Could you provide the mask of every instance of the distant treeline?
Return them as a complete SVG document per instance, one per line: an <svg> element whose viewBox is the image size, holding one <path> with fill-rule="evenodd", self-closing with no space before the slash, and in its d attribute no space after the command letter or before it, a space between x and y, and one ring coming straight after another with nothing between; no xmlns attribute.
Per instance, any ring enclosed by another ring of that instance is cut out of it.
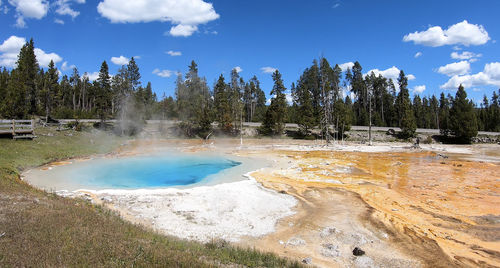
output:
<svg viewBox="0 0 500 268"><path fill-rule="evenodd" d="M75 67L71 75L60 76L52 61L46 70L39 67L34 51L34 43L31 39L22 48L15 68L11 70L4 68L0 74L0 118L29 118L37 115L56 118L99 118L103 120L112 118L134 120L159 119L179 119L182 123L178 126L188 136L206 136L212 131L212 123L217 121L218 131L235 135L240 131L241 122L263 122L259 132L265 135L281 135L284 131L284 123L298 123L302 137L310 137L314 129L319 129L319 135L328 138L333 136L340 137L351 125L376 126L401 127L401 138L414 137L416 127L440 129L443 135L450 135L467 141L476 136L478 130L491 131L500 131L500 106L497 92L493 92L491 101L485 96L479 108L469 100L463 86L459 87L455 96L447 95L421 97L417 95L410 99L408 80L402 70L397 81L373 74L363 75L361 65L357 62L343 73L338 64L332 67L325 58L313 62L290 88L292 103L287 100L287 90L278 70L273 73L274 86L270 92L272 97L269 104L256 76L246 81L233 69L227 82L222 73L211 89L204 77L199 77L197 64L192 62L185 76L179 74L177 78L175 96L163 96L159 101L149 82L143 88L139 69L133 57L127 65L122 66L114 77L110 76L106 60L102 63L98 78L91 82L87 74L81 75Z"/></svg>

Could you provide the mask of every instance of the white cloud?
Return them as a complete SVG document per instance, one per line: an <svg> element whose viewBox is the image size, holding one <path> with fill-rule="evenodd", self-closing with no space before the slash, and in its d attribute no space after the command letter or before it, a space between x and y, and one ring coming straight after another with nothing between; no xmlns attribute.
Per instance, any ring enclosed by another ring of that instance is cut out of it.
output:
<svg viewBox="0 0 500 268"><path fill-rule="evenodd" d="M64 61L61 67L61 70L64 71L71 70L75 68L77 66L73 65L68 65L67 61Z"/></svg>
<svg viewBox="0 0 500 268"><path fill-rule="evenodd" d="M71 3L73 0L58 0L55 2L55 6L58 8L54 11L58 14L61 15L68 15L72 17L72 19L75 19L80 13L80 12L73 9L72 10ZM85 0L74 0L76 2L81 4L85 3Z"/></svg>
<svg viewBox="0 0 500 268"><path fill-rule="evenodd" d="M277 68L271 67L262 67L261 70L264 73L272 74L273 73L277 70Z"/></svg>
<svg viewBox="0 0 500 268"><path fill-rule="evenodd" d="M26 39L22 37L11 36L0 45L0 66L9 67L14 68L17 61L17 58L22 47L26 43ZM35 47L34 52L39 64L42 67L47 67L52 59L55 63L62 61L62 57L55 53L47 53L43 50Z"/></svg>
<svg viewBox="0 0 500 268"><path fill-rule="evenodd" d="M285 97L288 104L291 105L293 104L293 97L291 93L292 92L285 92ZM271 99L276 97L276 95L272 95L269 99L266 100L266 105L270 105L271 103Z"/></svg>
<svg viewBox="0 0 500 268"><path fill-rule="evenodd" d="M470 72L471 66L470 68L470 63L467 61L461 61L459 62L451 63L444 66L439 67L437 71L437 72L451 77L451 76L468 74Z"/></svg>
<svg viewBox="0 0 500 268"><path fill-rule="evenodd" d="M217 19L220 17L215 11L212 4L201 0L144 0L140 1L134 0L104 0L99 3L97 8L99 13L104 17L109 19L112 23L132 23L157 21L164 22L169 22L175 25L170 30L171 36L188 36L198 30L197 25L204 24Z"/></svg>
<svg viewBox="0 0 500 268"><path fill-rule="evenodd" d="M404 36L403 41L408 42L412 41L416 44L422 44L420 45L435 47L447 45L453 45L457 44L466 46L475 45L481 45L487 43L490 39L489 35L482 25L470 24L465 20L449 27L448 29L444 30L439 26L430 27L426 31L410 33Z"/></svg>
<svg viewBox="0 0 500 268"><path fill-rule="evenodd" d="M482 54L477 54L472 52L464 51L462 53L452 52L450 56L451 56L452 59L467 60L473 62L477 61L477 58L482 57Z"/></svg>
<svg viewBox="0 0 500 268"><path fill-rule="evenodd" d="M82 75L88 77L89 81L92 81L90 82L97 80L99 76L99 72L87 73L87 72Z"/></svg>
<svg viewBox="0 0 500 268"><path fill-rule="evenodd" d="M15 36L11 36L0 45L0 66L9 67L14 67L17 60L17 57L21 48L26 42L25 38Z"/></svg>
<svg viewBox="0 0 500 268"><path fill-rule="evenodd" d="M484 70L476 74L468 75L456 75L452 77L444 84L439 87L442 89L457 89L461 83L465 88L470 88L484 86L495 86L500 87L500 62L493 62L485 65Z"/></svg>
<svg viewBox="0 0 500 268"><path fill-rule="evenodd" d="M348 62L344 63L339 65L339 66L342 70L343 72L347 71L348 68L353 69L351 68L355 65L354 64L353 62Z"/></svg>
<svg viewBox="0 0 500 268"><path fill-rule="evenodd" d="M426 86L424 85L418 85L420 86L415 86L413 89L413 93L419 94L423 93L426 89Z"/></svg>
<svg viewBox="0 0 500 268"><path fill-rule="evenodd" d="M373 69L367 72L364 76L369 75L373 72L376 76L381 75L386 78L389 79L393 79L395 82L399 77L400 71L401 70L394 66L385 70ZM415 80L416 78L415 76L411 74L407 74L406 76L408 80Z"/></svg>
<svg viewBox="0 0 500 268"><path fill-rule="evenodd" d="M16 26L22 28L26 26L24 18L29 18L40 19L46 16L49 9L49 3L45 0L8 0L9 4L15 7L16 11L17 20L16 21Z"/></svg>
<svg viewBox="0 0 500 268"><path fill-rule="evenodd" d="M128 58L123 56L122 54L121 56L117 57L113 57L111 58L111 62L115 64L116 65L122 66L123 65L127 65L129 63L129 59Z"/></svg>
<svg viewBox="0 0 500 268"><path fill-rule="evenodd" d="M179 51L175 51L169 50L171 51L167 51L166 53L171 56L181 56L182 54L183 53Z"/></svg>
<svg viewBox="0 0 500 268"><path fill-rule="evenodd" d="M173 75L178 75L178 72L169 70L161 70L157 68L155 69L154 69L152 73L164 78L167 78L172 76Z"/></svg>
<svg viewBox="0 0 500 268"><path fill-rule="evenodd" d="M417 58L423 55L423 53L422 52L418 52L413 56L416 58Z"/></svg>
<svg viewBox="0 0 500 268"><path fill-rule="evenodd" d="M54 19L54 23L60 24L63 25L66 23L62 20L60 19L55 18L57 19Z"/></svg>
<svg viewBox="0 0 500 268"><path fill-rule="evenodd" d="M57 64L57 63L62 61L62 57L55 53L47 53L41 49L37 48L35 48L34 51L39 64L42 67L48 67L49 64L51 60L55 63Z"/></svg>
<svg viewBox="0 0 500 268"><path fill-rule="evenodd" d="M190 36L199 29L197 28L199 27L191 25L187 25L179 24L180 25L173 26L168 33L169 35L174 36L181 36L186 37Z"/></svg>
<svg viewBox="0 0 500 268"><path fill-rule="evenodd" d="M236 70L237 73L239 73L243 71L243 69L239 66L237 66L232 69Z"/></svg>

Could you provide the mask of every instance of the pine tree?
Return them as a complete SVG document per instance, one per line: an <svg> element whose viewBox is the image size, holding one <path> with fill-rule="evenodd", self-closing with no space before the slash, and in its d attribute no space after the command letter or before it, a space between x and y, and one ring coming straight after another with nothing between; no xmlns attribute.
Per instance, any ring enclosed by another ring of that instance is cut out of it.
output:
<svg viewBox="0 0 500 268"><path fill-rule="evenodd" d="M489 115L490 125L489 130L492 131L500 131L500 102L499 98L500 92L500 88L499 91L498 95L494 90L493 94L489 111Z"/></svg>
<svg viewBox="0 0 500 268"><path fill-rule="evenodd" d="M58 78L58 73L57 69L56 69L53 61L51 60L49 64L49 68L47 72L46 77L45 87L43 91L44 92L46 121L47 122L49 121L49 117L50 117L54 99L55 94L57 91L59 76Z"/></svg>
<svg viewBox="0 0 500 268"><path fill-rule="evenodd" d="M97 85L96 103L96 107L99 118L102 122L107 118L109 109L111 102L110 100L111 96L111 84L108 66L105 60L103 62L100 69L99 75L96 81Z"/></svg>
<svg viewBox="0 0 500 268"><path fill-rule="evenodd" d="M309 135L310 131L315 125L316 120L314 116L314 111L312 103L311 92L300 83L300 80L297 88L293 82L291 88L292 94L294 101L295 106L296 104L298 114L295 122L298 124L302 135Z"/></svg>
<svg viewBox="0 0 500 268"><path fill-rule="evenodd" d="M24 103L18 103L23 106L18 108L22 110L26 110L29 114L33 115L37 113L37 106L38 90L36 84L36 80L39 69L39 66L35 54L34 50L35 48L33 39L30 39L21 49L19 54L17 63L18 79L22 86L18 91L22 90L26 91L22 94L26 99Z"/></svg>
<svg viewBox="0 0 500 268"><path fill-rule="evenodd" d="M220 129L227 133L232 133L234 129L231 116L231 111L228 96L228 92L229 86L225 82L224 76L221 74L214 88L214 105L216 117L217 122Z"/></svg>
<svg viewBox="0 0 500 268"><path fill-rule="evenodd" d="M5 106L4 108L5 103L5 99L7 94L8 83L10 78L10 74L5 67L4 67L1 73L0 74L0 117L5 118L4 111L5 113Z"/></svg>
<svg viewBox="0 0 500 268"><path fill-rule="evenodd" d="M141 84L140 80L141 78L140 72L135 60L133 56L129 62L127 66L127 81L129 84L129 90L134 91L136 91Z"/></svg>
<svg viewBox="0 0 500 268"><path fill-rule="evenodd" d="M6 96L3 103L3 110L2 114L7 118L20 119L25 119L27 116L29 107L26 104L26 92L24 88L23 78L22 78L18 69L14 69L11 73L8 83L6 91Z"/></svg>
<svg viewBox="0 0 500 268"><path fill-rule="evenodd" d="M441 135L447 136L449 133L449 113L450 105L449 101L442 92L440 96L439 107L438 126L440 130Z"/></svg>
<svg viewBox="0 0 500 268"><path fill-rule="evenodd" d="M469 143L473 137L477 136L478 130L476 115L475 115L473 102L467 99L467 95L462 85L460 85L457 91L456 96L453 101L452 106L450 110L450 127L451 133L461 141Z"/></svg>
<svg viewBox="0 0 500 268"><path fill-rule="evenodd" d="M271 94L273 97L270 105L266 112L265 118L263 123L260 129L260 132L265 135L281 135L284 130L284 121L286 114L285 115L287 106L286 97L284 93L286 89L283 84L280 72L277 70L273 73L273 77L274 85Z"/></svg>
<svg viewBox="0 0 500 268"><path fill-rule="evenodd" d="M414 114L412 110L409 96L409 92L407 88L408 83L407 82L407 78L401 69L398 81L399 82L400 90L398 97L399 103L400 124L401 132L401 137L405 139L410 138L415 136L416 128L416 122Z"/></svg>

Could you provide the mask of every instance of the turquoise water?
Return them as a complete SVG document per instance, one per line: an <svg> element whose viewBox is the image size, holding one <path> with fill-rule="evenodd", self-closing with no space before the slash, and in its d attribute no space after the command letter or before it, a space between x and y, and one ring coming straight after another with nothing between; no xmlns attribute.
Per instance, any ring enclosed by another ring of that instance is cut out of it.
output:
<svg viewBox="0 0 500 268"><path fill-rule="evenodd" d="M242 163L222 157L210 155L204 156L179 155L160 155L131 157L94 160L79 164L68 166L69 170L66 170L65 177L70 178L75 184L93 187L104 188L124 189L155 188L161 187L190 185L204 181L211 175L216 174L223 170L231 168L239 165Z"/></svg>

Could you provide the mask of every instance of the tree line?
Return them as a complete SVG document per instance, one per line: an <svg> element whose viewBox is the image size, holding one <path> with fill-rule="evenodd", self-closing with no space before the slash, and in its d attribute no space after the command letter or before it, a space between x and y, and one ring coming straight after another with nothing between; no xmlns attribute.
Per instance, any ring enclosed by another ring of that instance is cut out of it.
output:
<svg viewBox="0 0 500 268"><path fill-rule="evenodd" d="M435 95L420 97L417 93L411 100L408 85L408 79L403 70L396 81L373 73L363 74L361 65L358 61L344 72L338 64L332 66L325 57L314 61L311 66L305 69L298 80L287 89L278 69L272 75L274 84L270 92L272 98L268 101L256 75L247 81L234 68L227 80L222 73L210 88L205 78L199 75L197 65L193 60L185 75L178 74L175 84L175 96L162 96L160 101L153 91L151 83L142 86L139 68L133 57L127 65L122 66L114 76L110 76L107 62L103 61L97 79L91 82L87 73L80 75L76 67L70 76L60 74L52 61L46 70L39 67L34 51L34 43L32 39L21 48L15 68L11 70L4 68L0 74L0 116L4 118L27 118L39 115L47 118L85 118L141 120L152 119L177 119L181 121L179 127L185 135L205 137L215 130L230 135L237 135L241 130L242 122L261 122L260 133L264 135L280 135L284 133L284 123L298 123L301 137L319 136L328 140L342 137L351 125L401 127L400 138L414 138L416 127L440 129L443 135L460 138L466 141L477 135L477 130L500 131L500 109L498 94L494 91L490 101L485 95L482 103L478 106L468 99L464 88L460 86L455 95L441 93L438 99ZM291 99L290 104L287 99L287 93Z"/></svg>
<svg viewBox="0 0 500 268"><path fill-rule="evenodd" d="M103 60L97 80L91 81L87 73L81 75L75 66L70 76L60 74L52 60L49 64L47 70L40 68L34 52L34 43L32 39L21 48L15 68L9 71L4 67L0 75L0 117L7 118L21 119L36 116L45 116L47 120L51 118L98 118L103 120L111 118L118 118L128 111L123 107L131 107L130 110L139 111L147 118L157 110L157 98L149 81L145 87L141 86L139 69L133 57L128 64L121 67L116 75L110 76L107 62Z"/></svg>

